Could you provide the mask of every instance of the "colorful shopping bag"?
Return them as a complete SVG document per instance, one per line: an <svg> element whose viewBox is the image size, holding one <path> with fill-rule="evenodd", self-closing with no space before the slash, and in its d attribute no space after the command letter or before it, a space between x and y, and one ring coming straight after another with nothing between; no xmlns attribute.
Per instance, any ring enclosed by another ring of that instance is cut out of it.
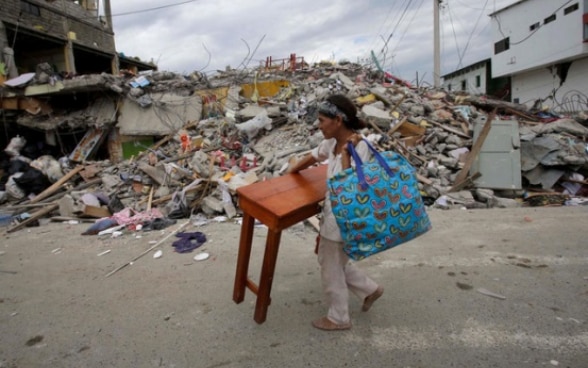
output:
<svg viewBox="0 0 588 368"><path fill-rule="evenodd" d="M404 243L429 231L432 227L417 185L415 169L404 157L393 151L379 152L366 140L365 140L373 156L366 162L362 162L353 145L348 142L348 149L355 163L355 168L346 169L328 179L329 196L334 214L344 242L344 250L349 257L356 261Z"/></svg>

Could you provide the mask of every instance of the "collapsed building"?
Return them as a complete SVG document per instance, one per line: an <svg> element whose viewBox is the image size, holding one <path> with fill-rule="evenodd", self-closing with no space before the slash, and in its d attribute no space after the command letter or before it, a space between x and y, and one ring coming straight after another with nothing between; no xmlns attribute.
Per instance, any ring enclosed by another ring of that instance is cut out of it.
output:
<svg viewBox="0 0 588 368"><path fill-rule="evenodd" d="M32 48L14 52L5 46L0 97L3 131L0 197L2 217L10 232L38 223L38 218L100 220L86 232L91 235L115 226L165 226L175 219L200 215L233 217L239 215L236 188L283 174L291 158L308 152L323 138L317 124L317 104L332 93L343 93L355 102L368 127L361 132L381 150L393 150L406 157L416 169L422 195L428 206L479 208L531 205L568 205L585 203L588 166L588 126L584 110L566 116L482 96L473 96L436 89L417 87L373 67L349 63L342 64L322 63L311 65L294 61L277 68L270 63L251 70L225 70L211 77L197 71L188 75L156 70L155 66L115 53L110 23L85 19L77 27L72 19L68 32L38 41L44 55L35 56ZM7 2L13 6L26 4L28 14L16 20L4 16L5 39L15 39L28 45L34 31L39 31L31 17L48 11L58 25L75 12L89 10L71 2ZM84 63L86 53L102 53L103 63ZM101 30L83 38L83 26ZM109 40L113 43L107 48L95 46Z"/></svg>

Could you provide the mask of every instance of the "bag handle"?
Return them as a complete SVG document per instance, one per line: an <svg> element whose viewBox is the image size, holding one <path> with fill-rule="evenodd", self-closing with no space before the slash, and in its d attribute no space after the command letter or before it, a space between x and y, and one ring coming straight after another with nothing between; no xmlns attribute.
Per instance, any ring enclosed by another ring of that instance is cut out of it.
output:
<svg viewBox="0 0 588 368"><path fill-rule="evenodd" d="M367 184L363 170L362 166L363 162L357 153L353 144L348 141L347 146L348 151L355 162L356 166L355 166L358 177L359 184L364 191L367 187ZM388 174L391 178L395 175L385 160L377 150L364 138L362 139L367 145L370 150L376 159Z"/></svg>

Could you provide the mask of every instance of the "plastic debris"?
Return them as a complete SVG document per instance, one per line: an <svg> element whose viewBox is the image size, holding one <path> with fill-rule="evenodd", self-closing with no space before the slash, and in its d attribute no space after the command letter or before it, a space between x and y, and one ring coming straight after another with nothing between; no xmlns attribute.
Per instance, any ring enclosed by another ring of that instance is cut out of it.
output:
<svg viewBox="0 0 588 368"><path fill-rule="evenodd" d="M482 294L488 296L499 299L504 300L506 299L506 297L495 293L483 288L478 288L477 291Z"/></svg>
<svg viewBox="0 0 588 368"><path fill-rule="evenodd" d="M162 250L159 250L155 252L153 256L154 260L155 259L161 258L163 253Z"/></svg>
<svg viewBox="0 0 588 368"><path fill-rule="evenodd" d="M205 252L201 252L194 256L194 260L198 261L202 261L208 259L209 257L209 253Z"/></svg>

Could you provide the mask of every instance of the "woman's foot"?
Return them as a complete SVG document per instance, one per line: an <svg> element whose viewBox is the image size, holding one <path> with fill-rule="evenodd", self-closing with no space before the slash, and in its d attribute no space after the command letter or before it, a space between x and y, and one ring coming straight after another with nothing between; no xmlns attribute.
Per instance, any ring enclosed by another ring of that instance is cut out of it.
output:
<svg viewBox="0 0 588 368"><path fill-rule="evenodd" d="M379 286L378 287L371 295L370 295L365 298L362 307L362 312L366 312L370 309L372 305L377 299L381 297L384 291L383 287Z"/></svg>
<svg viewBox="0 0 588 368"><path fill-rule="evenodd" d="M323 330L330 331L343 330L347 330L351 328L351 322L340 324L333 322L325 316L325 317L320 318L312 322L313 327Z"/></svg>

